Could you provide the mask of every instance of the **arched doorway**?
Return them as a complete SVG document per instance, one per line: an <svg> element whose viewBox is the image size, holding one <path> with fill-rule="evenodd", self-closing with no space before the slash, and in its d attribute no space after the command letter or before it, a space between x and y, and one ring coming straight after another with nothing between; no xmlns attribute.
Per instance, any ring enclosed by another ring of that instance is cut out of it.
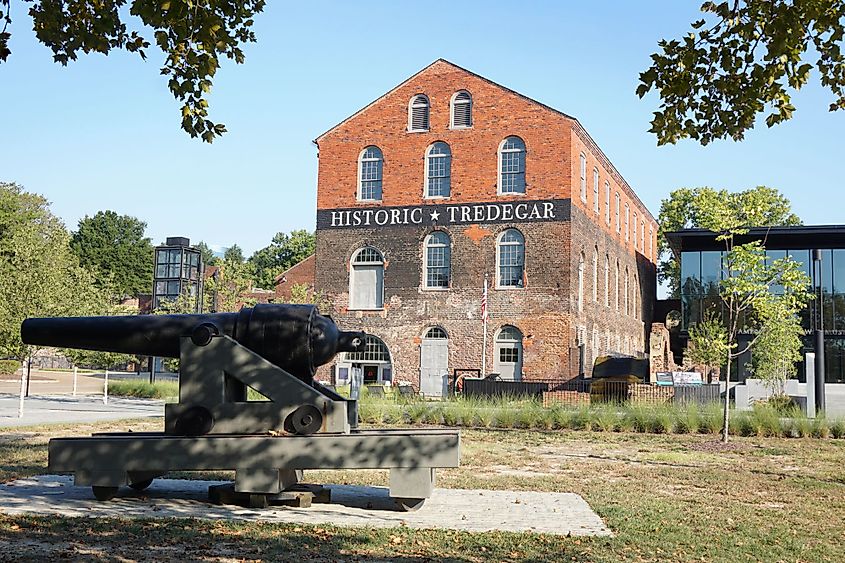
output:
<svg viewBox="0 0 845 563"><path fill-rule="evenodd" d="M367 335L365 339L365 351L344 353L337 365L337 384L345 384L350 382L353 370L361 370L364 384L390 384L392 380L392 365L389 350L382 340L372 335Z"/></svg>
<svg viewBox="0 0 845 563"><path fill-rule="evenodd" d="M425 396L445 396L448 392L448 334L440 327L432 327L426 331L421 342L420 357L420 392Z"/></svg>
<svg viewBox="0 0 845 563"><path fill-rule="evenodd" d="M494 363L494 371L500 374L502 380L520 381L522 375L523 353L523 334L515 327L507 325L501 328L495 338Z"/></svg>

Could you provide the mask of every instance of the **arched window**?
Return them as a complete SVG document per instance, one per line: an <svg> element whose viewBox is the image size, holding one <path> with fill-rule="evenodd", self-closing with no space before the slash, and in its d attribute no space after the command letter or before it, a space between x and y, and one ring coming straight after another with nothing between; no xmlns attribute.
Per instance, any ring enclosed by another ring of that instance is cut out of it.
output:
<svg viewBox="0 0 845 563"><path fill-rule="evenodd" d="M509 325L504 325L495 337L494 371L500 374L501 379L517 381L521 380L523 342L523 335L517 328Z"/></svg>
<svg viewBox="0 0 845 563"><path fill-rule="evenodd" d="M641 221L640 238L640 249L643 254L645 253L645 221L643 220Z"/></svg>
<svg viewBox="0 0 845 563"><path fill-rule="evenodd" d="M426 332L423 338L432 339L448 339L448 335L444 329L438 326L430 328Z"/></svg>
<svg viewBox="0 0 845 563"><path fill-rule="evenodd" d="M610 226L610 199L611 193L609 181L605 181L605 216L606 224Z"/></svg>
<svg viewBox="0 0 845 563"><path fill-rule="evenodd" d="M609 274L609 258L606 254L605 258L604 273L605 304L608 308L610 305L610 297Z"/></svg>
<svg viewBox="0 0 845 563"><path fill-rule="evenodd" d="M359 160L359 200L364 201L380 201L382 198L382 178L383 158L381 150L375 146L369 146L362 151Z"/></svg>
<svg viewBox="0 0 845 563"><path fill-rule="evenodd" d="M598 301L598 286L599 282L598 273L598 252L597 247L593 249L594 251L592 267L593 293L593 300L596 304Z"/></svg>
<svg viewBox="0 0 845 563"><path fill-rule="evenodd" d="M453 95L451 102L451 120L450 127L454 129L457 128L467 128L472 126L472 99L470 93L466 91L459 91Z"/></svg>
<svg viewBox="0 0 845 563"><path fill-rule="evenodd" d="M383 309L384 267L383 255L373 247L364 247L353 254L350 277L350 309Z"/></svg>
<svg viewBox="0 0 845 563"><path fill-rule="evenodd" d="M624 310L626 315L630 315L629 300L629 292L630 288L629 283L629 272L627 266L625 270L624 285Z"/></svg>
<svg viewBox="0 0 845 563"><path fill-rule="evenodd" d="M578 288L577 309L579 313L583 310L584 286L585 260L584 255L582 252L579 258L577 277Z"/></svg>
<svg viewBox="0 0 845 563"><path fill-rule="evenodd" d="M638 219L638 215L635 211L633 214L633 230L632 234L634 245L635 250L638 249L638 239L637 235Z"/></svg>
<svg viewBox="0 0 845 563"><path fill-rule="evenodd" d="M624 221L625 227L625 237L626 243L629 239L630 233L630 208L627 202L625 205L625 217Z"/></svg>
<svg viewBox="0 0 845 563"><path fill-rule="evenodd" d="M640 318L640 311L639 307L640 303L640 291L639 278L635 273L634 277L633 300L633 314L634 318Z"/></svg>
<svg viewBox="0 0 845 563"><path fill-rule="evenodd" d="M507 138L500 144L499 155L500 164L499 169L499 194L521 193L525 194L525 157L526 151L524 142L518 137L512 136Z"/></svg>
<svg viewBox="0 0 845 563"><path fill-rule="evenodd" d="M599 172L596 166L593 171L594 174L593 179L593 185L594 207L594 211L597 216L600 212L599 191Z"/></svg>
<svg viewBox="0 0 845 563"><path fill-rule="evenodd" d="M580 153L580 194L582 201L587 202L587 183L586 179L587 173L587 166L586 157L584 153Z"/></svg>
<svg viewBox="0 0 845 563"><path fill-rule="evenodd" d="M412 132L417 131L429 131L429 101L427 97L421 93L412 98L409 104L408 125L408 130Z"/></svg>
<svg viewBox="0 0 845 563"><path fill-rule="evenodd" d="M655 259L653 252L654 250L653 245L654 247L654 240L653 227L649 225L649 258L653 260Z"/></svg>
<svg viewBox="0 0 845 563"><path fill-rule="evenodd" d="M615 310L619 312L620 306L620 269L618 260L617 259L615 270Z"/></svg>
<svg viewBox="0 0 845 563"><path fill-rule="evenodd" d="M436 142L429 147L426 157L426 197L430 198L450 196L451 173L451 154L449 145L443 142Z"/></svg>
<svg viewBox="0 0 845 563"><path fill-rule="evenodd" d="M450 239L449 235L441 231L435 231L425 238L425 287L429 289L448 289L450 285L450 270L451 266L450 253Z"/></svg>
<svg viewBox="0 0 845 563"><path fill-rule="evenodd" d="M615 197L615 210L616 230L617 234L621 232L620 207L620 196L618 192L616 192Z"/></svg>
<svg viewBox="0 0 845 563"><path fill-rule="evenodd" d="M498 270L497 275L498 287L523 287L524 283L524 264L525 252L523 235L517 229L509 229L500 234L497 246L497 260Z"/></svg>
<svg viewBox="0 0 845 563"><path fill-rule="evenodd" d="M355 352L347 352L345 358L348 361L357 363L364 362L390 362L390 355L387 347L382 340L372 335L365 335L365 347L363 351Z"/></svg>

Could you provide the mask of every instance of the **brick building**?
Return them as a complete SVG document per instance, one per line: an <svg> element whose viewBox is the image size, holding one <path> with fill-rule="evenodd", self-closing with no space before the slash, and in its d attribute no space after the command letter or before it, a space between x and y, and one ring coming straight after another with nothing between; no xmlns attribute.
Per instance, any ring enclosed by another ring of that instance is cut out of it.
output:
<svg viewBox="0 0 845 563"><path fill-rule="evenodd" d="M366 382L409 381L428 394L441 394L446 375L456 369L482 369L483 327L481 316L482 287L488 278L486 373L497 372L505 379L570 378L590 374L594 356L607 352L644 353L655 291L656 222L639 198L576 119L441 59L429 66L317 138L319 161L317 209L316 286L333 304L330 313L344 329L362 328L372 335L366 352L340 356L331 370L338 383L349 377L352 369L362 369Z"/></svg>

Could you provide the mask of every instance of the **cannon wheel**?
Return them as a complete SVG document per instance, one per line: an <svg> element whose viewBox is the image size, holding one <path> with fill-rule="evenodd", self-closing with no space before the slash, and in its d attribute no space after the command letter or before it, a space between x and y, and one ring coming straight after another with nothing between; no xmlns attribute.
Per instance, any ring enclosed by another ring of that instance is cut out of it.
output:
<svg viewBox="0 0 845 563"><path fill-rule="evenodd" d="M420 509L423 505L426 499L424 498L415 498L397 497L392 498L400 511L405 512L414 512Z"/></svg>
<svg viewBox="0 0 845 563"><path fill-rule="evenodd" d="M95 498L100 501L107 501L113 499L120 488L116 486L96 486L96 485L91 487Z"/></svg>
<svg viewBox="0 0 845 563"><path fill-rule="evenodd" d="M131 482L129 486L133 489L137 491L142 491L148 488L152 484L153 480L152 478L148 479L132 483Z"/></svg>

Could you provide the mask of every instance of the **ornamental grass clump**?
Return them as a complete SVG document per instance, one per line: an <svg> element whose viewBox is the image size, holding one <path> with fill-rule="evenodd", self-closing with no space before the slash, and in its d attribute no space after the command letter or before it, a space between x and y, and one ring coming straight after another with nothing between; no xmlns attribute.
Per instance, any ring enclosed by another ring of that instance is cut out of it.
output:
<svg viewBox="0 0 845 563"><path fill-rule="evenodd" d="M515 428L517 421L517 410L509 407L501 407L496 410L495 420L496 418L496 426L500 428Z"/></svg>
<svg viewBox="0 0 845 563"><path fill-rule="evenodd" d="M715 434L721 432L723 424L722 414L722 406L715 402L713 403L709 403L701 412L701 416L699 428L699 433L706 434Z"/></svg>
<svg viewBox="0 0 845 563"><path fill-rule="evenodd" d="M674 414L671 408L664 405L658 405L649 410L648 431L659 434L669 434L673 432L674 428Z"/></svg>
<svg viewBox="0 0 845 563"><path fill-rule="evenodd" d="M698 405L694 403L690 403L676 406L673 410L674 414L674 427L675 433L682 434L693 433L697 433L700 425L700 414Z"/></svg>
<svg viewBox="0 0 845 563"><path fill-rule="evenodd" d="M569 421L570 427L574 430L586 430L588 431L592 429L592 416L589 407L579 407L578 409L572 412Z"/></svg>
<svg viewBox="0 0 845 563"><path fill-rule="evenodd" d="M833 438L840 439L845 438L845 420L841 419L837 419L831 423L830 428L831 435Z"/></svg>
<svg viewBox="0 0 845 563"><path fill-rule="evenodd" d="M649 410L640 405L629 407L629 411L624 414L628 421L627 423L634 432L646 433L650 431L650 414Z"/></svg>
<svg viewBox="0 0 845 563"><path fill-rule="evenodd" d="M769 405L763 404L756 404L751 412L749 421L752 430L752 434L759 437L780 437L783 433L783 427L780 418L780 412L776 409Z"/></svg>
<svg viewBox="0 0 845 563"><path fill-rule="evenodd" d="M441 405L429 405L425 413L425 416L423 422L427 424L438 425L444 423L443 410Z"/></svg>
<svg viewBox="0 0 845 563"><path fill-rule="evenodd" d="M605 432L613 432L616 428L618 416L616 410L616 408L610 405L603 405L592 409L591 415L591 426L593 430Z"/></svg>
<svg viewBox="0 0 845 563"><path fill-rule="evenodd" d="M831 434L830 425L823 413L822 415L817 417L813 420L812 435L813 437L825 439L830 437Z"/></svg>
<svg viewBox="0 0 845 563"><path fill-rule="evenodd" d="M404 407L405 420L409 423L414 424L419 424L424 421L429 407L425 402L421 401L407 403Z"/></svg>

